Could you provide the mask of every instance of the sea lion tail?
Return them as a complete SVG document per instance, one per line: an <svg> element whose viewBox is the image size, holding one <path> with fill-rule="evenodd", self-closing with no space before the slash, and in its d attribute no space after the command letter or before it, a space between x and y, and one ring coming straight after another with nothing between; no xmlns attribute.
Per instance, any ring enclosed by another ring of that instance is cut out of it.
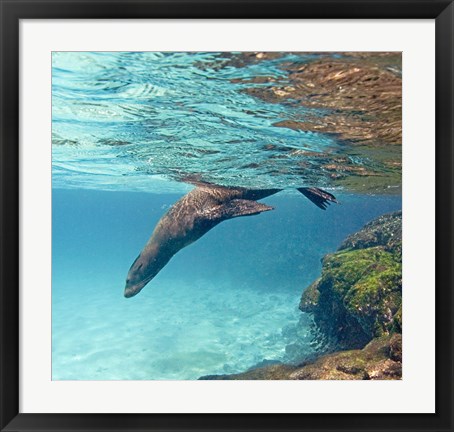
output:
<svg viewBox="0 0 454 432"><path fill-rule="evenodd" d="M325 210L331 202L338 203L338 202L335 196L321 189L317 188L298 188L296 189L305 196L317 206L323 210Z"/></svg>

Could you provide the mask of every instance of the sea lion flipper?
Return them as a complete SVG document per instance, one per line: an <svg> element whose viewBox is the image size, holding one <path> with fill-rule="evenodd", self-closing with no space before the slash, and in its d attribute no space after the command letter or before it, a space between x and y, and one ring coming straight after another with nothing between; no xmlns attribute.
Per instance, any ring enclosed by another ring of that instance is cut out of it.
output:
<svg viewBox="0 0 454 432"><path fill-rule="evenodd" d="M212 209L212 218L224 220L242 216L256 215L262 212L269 211L274 209L274 207L261 203L252 200L238 199L232 199Z"/></svg>
<svg viewBox="0 0 454 432"><path fill-rule="evenodd" d="M335 196L321 189L317 188L298 188L297 190L300 192L321 209L326 210L327 206L332 202L339 203L335 197Z"/></svg>

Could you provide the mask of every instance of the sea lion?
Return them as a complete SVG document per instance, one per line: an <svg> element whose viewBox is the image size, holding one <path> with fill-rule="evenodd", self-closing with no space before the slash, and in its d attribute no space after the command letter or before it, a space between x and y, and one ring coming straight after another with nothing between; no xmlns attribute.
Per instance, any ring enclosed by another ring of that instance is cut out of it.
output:
<svg viewBox="0 0 454 432"><path fill-rule="evenodd" d="M281 191L281 189L268 189L254 190L242 188L218 186L197 182L195 188L174 204L164 216L160 219L147 243L129 269L124 292L124 296L128 298L138 294L160 271L178 251L197 240L214 227L225 220L241 216L256 215L274 208L256 201ZM335 197L331 194L318 188L299 188L298 190L313 202L320 208L324 210L330 202L337 202Z"/></svg>

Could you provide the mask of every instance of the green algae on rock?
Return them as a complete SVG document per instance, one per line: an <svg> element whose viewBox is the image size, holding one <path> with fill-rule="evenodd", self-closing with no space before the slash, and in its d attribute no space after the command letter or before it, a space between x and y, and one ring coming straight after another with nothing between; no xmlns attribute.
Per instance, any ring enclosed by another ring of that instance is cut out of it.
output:
<svg viewBox="0 0 454 432"><path fill-rule="evenodd" d="M318 279L310 285L303 293L301 299L300 305L300 309L306 312L312 313L316 310L319 300L320 295L320 291L318 290L318 286L320 282L320 279Z"/></svg>
<svg viewBox="0 0 454 432"><path fill-rule="evenodd" d="M384 215L372 221L346 239L335 253L324 257L321 277L307 288L301 297L300 308L303 312L312 313L321 335L325 338L324 344L339 349L361 348L373 338L401 331L402 325L402 269L401 256L402 250L401 227L401 212Z"/></svg>

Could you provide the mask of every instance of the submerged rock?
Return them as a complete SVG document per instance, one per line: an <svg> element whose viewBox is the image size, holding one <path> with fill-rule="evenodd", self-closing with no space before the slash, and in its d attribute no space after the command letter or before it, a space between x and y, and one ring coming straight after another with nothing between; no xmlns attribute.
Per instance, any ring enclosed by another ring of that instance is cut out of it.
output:
<svg viewBox="0 0 454 432"><path fill-rule="evenodd" d="M274 365L250 370L244 373L228 375L212 375L199 378L203 380L390 380L401 379L402 373L402 338L400 334L394 334L374 339L361 350L353 350L337 352L323 356L315 361L298 366L284 365Z"/></svg>
<svg viewBox="0 0 454 432"><path fill-rule="evenodd" d="M401 335L396 334L377 338L372 341L361 350L354 350L338 352L321 357L313 363L298 369L290 374L289 379L293 379L306 380L310 379L337 380L379 380L400 379L402 372L401 358L392 354L400 348L401 353L402 340Z"/></svg>
<svg viewBox="0 0 454 432"><path fill-rule="evenodd" d="M338 249L339 250L352 249L352 250L369 248L370 247L382 246L387 251L401 255L402 241L402 213L400 210L399 212L383 215L366 224L361 230L347 237Z"/></svg>
<svg viewBox="0 0 454 432"><path fill-rule="evenodd" d="M289 365L279 364L281 365L274 365L262 367L255 368L243 373L227 375L210 375L199 378L199 380L285 380L289 379L291 373L297 370L297 367Z"/></svg>
<svg viewBox="0 0 454 432"><path fill-rule="evenodd" d="M321 343L329 348L344 349L361 348L373 338L401 331L402 274L401 253L402 249L401 228L401 211L382 216L367 224L364 228L348 237L334 254L324 256L321 278L308 287L301 297L300 307L301 311L313 314L315 322L320 331L320 338L326 339Z"/></svg>

